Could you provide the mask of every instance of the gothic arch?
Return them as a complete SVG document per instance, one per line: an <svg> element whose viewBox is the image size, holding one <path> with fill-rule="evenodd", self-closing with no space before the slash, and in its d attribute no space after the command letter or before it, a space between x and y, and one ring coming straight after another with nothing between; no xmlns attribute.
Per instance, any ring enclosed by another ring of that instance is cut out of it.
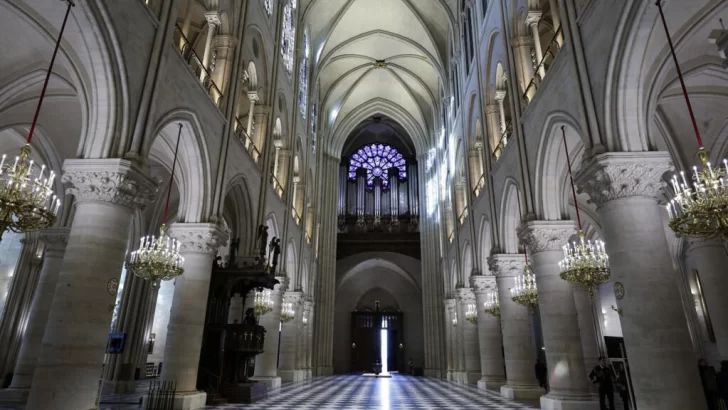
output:
<svg viewBox="0 0 728 410"><path fill-rule="evenodd" d="M518 183L512 178L507 178L501 199L500 214L501 221L499 225L500 229L500 248L505 253L518 253L519 243L516 231L520 224L522 216L519 212L519 202L520 192Z"/></svg>

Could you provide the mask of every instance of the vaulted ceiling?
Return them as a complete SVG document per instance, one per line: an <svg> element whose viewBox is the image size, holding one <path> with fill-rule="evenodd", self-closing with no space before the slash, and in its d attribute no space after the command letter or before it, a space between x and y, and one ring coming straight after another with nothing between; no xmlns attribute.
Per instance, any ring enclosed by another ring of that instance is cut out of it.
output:
<svg viewBox="0 0 728 410"><path fill-rule="evenodd" d="M400 123L413 140L418 151L425 149L435 128L434 119L439 108L448 60L448 45L453 18L452 5L443 0L303 0L301 6L309 36L309 48L314 66L312 78L320 84L321 115L324 119L324 148L332 155L340 155L346 138L361 121L377 115L385 115Z"/></svg>

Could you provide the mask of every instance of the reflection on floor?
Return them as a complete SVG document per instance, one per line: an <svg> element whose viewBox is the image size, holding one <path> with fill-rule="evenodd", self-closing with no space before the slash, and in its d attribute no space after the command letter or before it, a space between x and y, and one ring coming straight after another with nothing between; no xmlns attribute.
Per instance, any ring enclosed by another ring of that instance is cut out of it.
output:
<svg viewBox="0 0 728 410"><path fill-rule="evenodd" d="M252 405L230 405L219 407L211 407L207 409L269 409L273 410L294 409L335 409L339 410L370 409L396 410L427 409L531 410L536 408L505 399L495 392L485 392L474 387L458 385L450 382L440 380L394 375L394 378L366 378L359 376L335 376L316 379L283 387L277 392L271 392L268 399Z"/></svg>
<svg viewBox="0 0 728 410"><path fill-rule="evenodd" d="M441 409L518 410L531 410L537 408L502 398L497 392L483 391L471 386L464 386L441 380L397 375L392 378L365 378L361 376L348 375L317 378L300 383L285 385L277 391L269 392L268 398L253 405L229 405L214 407L206 407L206 410L267 409L271 410L304 409L368 410L372 409L390 410ZM138 400L148 389L148 381L139 381L136 393L121 396L110 394L103 394L100 410L126 410L139 409ZM4 406L0 404L0 410L24 409L18 406Z"/></svg>

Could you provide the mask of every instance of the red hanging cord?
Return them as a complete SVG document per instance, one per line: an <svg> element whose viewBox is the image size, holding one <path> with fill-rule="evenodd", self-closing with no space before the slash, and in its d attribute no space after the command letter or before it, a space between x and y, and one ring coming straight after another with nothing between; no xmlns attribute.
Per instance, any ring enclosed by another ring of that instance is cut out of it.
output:
<svg viewBox="0 0 728 410"><path fill-rule="evenodd" d="M581 233L582 230L582 226L580 218L580 213L578 205L577 199L571 166L568 150L565 131L565 126L561 126L563 140L566 156L569 174L571 186L571 188L575 206L578 225L578 228Z"/></svg>
<svg viewBox="0 0 728 410"><path fill-rule="evenodd" d="M671 53L679 79L690 116L698 144L699 148L703 149L703 143L693 110L684 80L674 47L666 21L661 3L661 0L657 0L656 4L658 7L661 19L670 48Z"/></svg>
<svg viewBox="0 0 728 410"><path fill-rule="evenodd" d="M174 176L177 160L179 146L181 138L182 126L180 122L178 136L176 145L174 155L173 165L171 173L170 183L169 183L167 196L163 220L163 224L166 225L171 192L174 180Z"/></svg>
<svg viewBox="0 0 728 410"><path fill-rule="evenodd" d="M27 144L30 144L37 122L47 89L50 77L60 45L63 34L70 14L71 8L75 6L72 0L64 0L68 2L68 7L63 22L62 26L57 39L52 57L45 79L37 107L27 140Z"/></svg>

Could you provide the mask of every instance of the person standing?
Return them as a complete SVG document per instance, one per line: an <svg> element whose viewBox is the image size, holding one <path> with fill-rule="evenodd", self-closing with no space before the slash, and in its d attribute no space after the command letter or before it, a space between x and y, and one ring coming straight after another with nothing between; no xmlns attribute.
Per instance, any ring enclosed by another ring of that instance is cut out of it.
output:
<svg viewBox="0 0 728 410"><path fill-rule="evenodd" d="M721 361L721 367L720 372L716 375L718 392L720 397L723 401L726 406L728 406L728 361L723 360L725 361Z"/></svg>
<svg viewBox="0 0 728 410"><path fill-rule="evenodd" d="M616 379L615 383L624 407L624 410L630 410L630 402L631 404L629 389L629 384L627 378L626 371L625 367L618 370Z"/></svg>
<svg viewBox="0 0 728 410"><path fill-rule="evenodd" d="M614 375L612 369L607 363L606 358L600 357L599 359L600 363L593 369L589 375L589 379L595 384L599 384L600 410L607 410L605 401L609 401L609 406L608 410L615 410L614 403L614 385L613 381Z"/></svg>
<svg viewBox="0 0 728 410"><path fill-rule="evenodd" d="M535 369L536 377L539 383L539 386L544 388L547 394L549 390L548 385L548 380L547 376L548 372L546 365L543 362L539 357L535 365Z"/></svg>

